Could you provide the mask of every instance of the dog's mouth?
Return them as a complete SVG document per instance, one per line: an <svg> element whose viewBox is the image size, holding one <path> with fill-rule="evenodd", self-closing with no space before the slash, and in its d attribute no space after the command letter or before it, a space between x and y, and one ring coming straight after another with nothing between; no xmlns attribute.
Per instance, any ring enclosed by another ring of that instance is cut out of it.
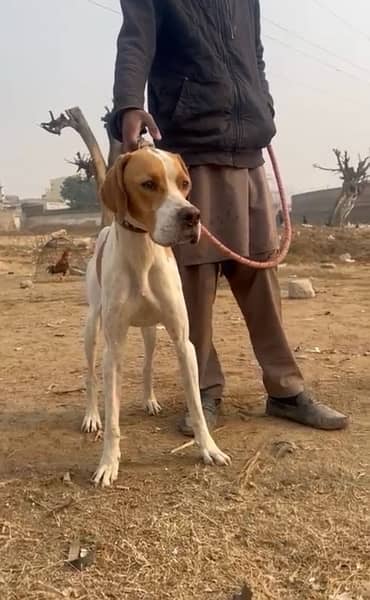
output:
<svg viewBox="0 0 370 600"><path fill-rule="evenodd" d="M195 225L191 227L178 227L176 232L166 232L160 236L156 236L150 231L150 236L153 241L157 244L164 247L173 247L173 246L189 244L194 245L198 243L200 239L201 235L201 226L200 222Z"/></svg>
<svg viewBox="0 0 370 600"><path fill-rule="evenodd" d="M192 234L190 239L190 243L194 245L199 243L201 236L201 224L199 221L196 227L195 226L195 230Z"/></svg>
<svg viewBox="0 0 370 600"><path fill-rule="evenodd" d="M178 245L182 245L187 244L195 245L199 242L201 235L201 227L200 222L195 226L187 229L180 232L179 239L177 242Z"/></svg>

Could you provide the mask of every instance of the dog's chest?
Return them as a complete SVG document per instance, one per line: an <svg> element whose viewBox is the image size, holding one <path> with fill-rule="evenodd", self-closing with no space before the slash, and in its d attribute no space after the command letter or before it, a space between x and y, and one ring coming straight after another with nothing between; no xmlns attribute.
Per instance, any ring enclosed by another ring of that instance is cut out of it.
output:
<svg viewBox="0 0 370 600"><path fill-rule="evenodd" d="M163 322L164 318L169 312L173 312L179 293L181 297L181 286L175 260L171 252L165 251L158 247L156 255L150 260L140 260L140 255L136 255L134 263L127 262L118 277L113 278L112 285L108 286L112 295L106 296L106 300L112 311L118 311L129 326L140 327L148 327ZM115 308L111 305L115 304Z"/></svg>
<svg viewBox="0 0 370 600"><path fill-rule="evenodd" d="M142 292L134 295L130 303L130 325L136 327L146 327L154 325L161 321L161 312L157 300L150 294L146 294L144 290Z"/></svg>

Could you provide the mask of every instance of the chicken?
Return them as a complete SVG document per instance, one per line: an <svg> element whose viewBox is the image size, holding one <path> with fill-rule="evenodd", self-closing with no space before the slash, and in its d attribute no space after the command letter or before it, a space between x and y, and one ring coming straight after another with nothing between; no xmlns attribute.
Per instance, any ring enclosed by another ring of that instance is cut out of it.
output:
<svg viewBox="0 0 370 600"><path fill-rule="evenodd" d="M47 272L51 274L61 274L62 277L65 277L66 274L69 270L69 261L68 261L70 254L70 249L65 249L60 259L53 265L49 265L47 268Z"/></svg>

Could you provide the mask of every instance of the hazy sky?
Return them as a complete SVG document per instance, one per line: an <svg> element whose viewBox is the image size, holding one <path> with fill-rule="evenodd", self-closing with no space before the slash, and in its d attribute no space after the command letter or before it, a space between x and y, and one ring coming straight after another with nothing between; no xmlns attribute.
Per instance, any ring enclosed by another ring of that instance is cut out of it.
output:
<svg viewBox="0 0 370 600"><path fill-rule="evenodd" d="M87 0L0 0L0 180L6 192L26 197L37 197L44 191L50 178L74 173L74 168L64 162L78 150L84 150L79 137L71 130L65 130L60 137L50 135L39 128L38 123L48 119L48 110L52 109L56 114L68 107L80 105L105 150L107 145L100 117L111 96L116 37L121 23L120 15L97 7ZM267 71L277 108L278 135L275 144L287 188L292 192L334 185L335 177L311 168L315 161L329 166L333 161L331 150L334 146L349 150L353 155L369 153L370 144L370 1L364 0L261 0ZM119 0L98 0L112 10L119 10ZM334 11L342 20L335 17L330 11Z"/></svg>

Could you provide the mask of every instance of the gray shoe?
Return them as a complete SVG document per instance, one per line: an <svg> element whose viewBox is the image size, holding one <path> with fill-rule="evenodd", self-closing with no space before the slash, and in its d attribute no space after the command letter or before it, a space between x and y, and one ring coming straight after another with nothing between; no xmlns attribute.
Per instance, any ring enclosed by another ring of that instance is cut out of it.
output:
<svg viewBox="0 0 370 600"><path fill-rule="evenodd" d="M266 414L272 416L291 420L310 427L326 430L337 430L346 428L348 424L349 418L345 415L327 406L312 399L305 391L292 398L280 399L268 397L266 407Z"/></svg>
<svg viewBox="0 0 370 600"><path fill-rule="evenodd" d="M203 411L208 427L210 431L216 427L220 410L221 400L204 399L202 402ZM180 421L178 425L179 430L184 435L188 437L194 437L193 429L189 412L187 411Z"/></svg>

